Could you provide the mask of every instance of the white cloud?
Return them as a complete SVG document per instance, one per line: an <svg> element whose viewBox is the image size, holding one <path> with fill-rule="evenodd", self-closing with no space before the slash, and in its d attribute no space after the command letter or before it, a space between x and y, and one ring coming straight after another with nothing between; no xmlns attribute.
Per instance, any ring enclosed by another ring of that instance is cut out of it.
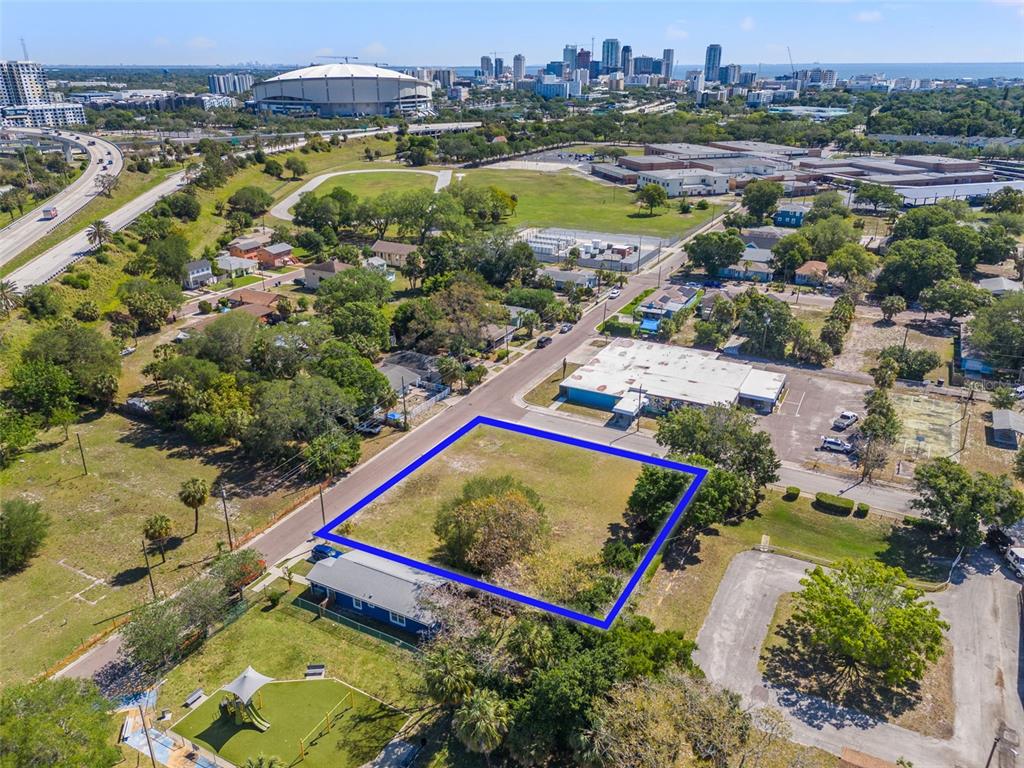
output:
<svg viewBox="0 0 1024 768"><path fill-rule="evenodd" d="M216 47L216 42L209 38L202 36L196 36L187 41L186 46L192 49L199 50L208 50Z"/></svg>
<svg viewBox="0 0 1024 768"><path fill-rule="evenodd" d="M872 11L861 11L854 16L855 20L861 23L874 23L882 20L882 15L880 11L874 10Z"/></svg>
<svg viewBox="0 0 1024 768"><path fill-rule="evenodd" d="M387 53L387 49L380 41L373 41L362 49L363 53L370 56L380 56Z"/></svg>
<svg viewBox="0 0 1024 768"><path fill-rule="evenodd" d="M749 16L744 16L740 22L740 26L741 30L746 31L750 31L754 29L755 25L755 21L753 17Z"/></svg>
<svg viewBox="0 0 1024 768"><path fill-rule="evenodd" d="M665 34L668 39L677 39L681 40L689 37L689 32L684 27L685 22L681 20L678 20L671 23L666 27Z"/></svg>

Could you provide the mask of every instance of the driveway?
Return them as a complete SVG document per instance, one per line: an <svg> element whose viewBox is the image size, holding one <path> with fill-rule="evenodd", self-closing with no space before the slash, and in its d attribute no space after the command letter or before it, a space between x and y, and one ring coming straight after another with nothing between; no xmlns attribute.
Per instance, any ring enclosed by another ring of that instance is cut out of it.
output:
<svg viewBox="0 0 1024 768"><path fill-rule="evenodd" d="M793 729L795 740L839 755L845 745L892 761L904 756L918 766L984 766L1000 721L1024 733L1024 711L1021 707L1018 653L1020 638L1018 604L1019 584L1012 580L988 550L980 550L969 559L947 590L931 597L950 626L949 639L953 646L955 719L953 737L947 741L925 736L795 692L766 686L756 664L777 601L783 593L797 590L808 564L778 555L751 551L738 554L729 565L697 640L695 659L711 680L740 694L747 705L772 705L781 708Z"/></svg>

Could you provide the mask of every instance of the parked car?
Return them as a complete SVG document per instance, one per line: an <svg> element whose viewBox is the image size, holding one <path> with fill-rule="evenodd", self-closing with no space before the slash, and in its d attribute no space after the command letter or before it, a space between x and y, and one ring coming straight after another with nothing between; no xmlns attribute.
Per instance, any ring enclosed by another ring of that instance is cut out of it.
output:
<svg viewBox="0 0 1024 768"><path fill-rule="evenodd" d="M844 430L851 426L859 420L859 416L855 412L849 411L842 411L840 415L833 421L833 427L834 427L840 430Z"/></svg>
<svg viewBox="0 0 1024 768"><path fill-rule="evenodd" d="M621 294L621 290L618 288L613 288L609 293L608 298L613 299L618 298Z"/></svg>
<svg viewBox="0 0 1024 768"><path fill-rule="evenodd" d="M120 352L120 356L127 356L133 354L136 350L136 346L129 346L124 348Z"/></svg>
<svg viewBox="0 0 1024 768"><path fill-rule="evenodd" d="M341 557L342 553L334 548L324 544L319 544L314 546L311 553L311 557L314 562L329 558L337 558Z"/></svg>
<svg viewBox="0 0 1024 768"><path fill-rule="evenodd" d="M538 340L536 346L538 349L542 349L550 345L553 340L551 336L541 336Z"/></svg>
<svg viewBox="0 0 1024 768"><path fill-rule="evenodd" d="M832 437L822 437L821 449L827 451L848 454L853 451L853 445L847 441Z"/></svg>
<svg viewBox="0 0 1024 768"><path fill-rule="evenodd" d="M560 328L560 333L564 334L569 332L573 328L572 324L568 323L563 323Z"/></svg>
<svg viewBox="0 0 1024 768"><path fill-rule="evenodd" d="M1006 551L1005 556L1008 566L1018 578L1024 578L1024 548L1018 547L1011 547Z"/></svg>
<svg viewBox="0 0 1024 768"><path fill-rule="evenodd" d="M1013 539L1001 529L996 526L992 526L987 529L985 540L986 544L1001 554L1003 554L1010 548L1013 543Z"/></svg>
<svg viewBox="0 0 1024 768"><path fill-rule="evenodd" d="M372 420L361 423L356 427L356 431L363 435L376 436L381 432L382 426L379 422Z"/></svg>

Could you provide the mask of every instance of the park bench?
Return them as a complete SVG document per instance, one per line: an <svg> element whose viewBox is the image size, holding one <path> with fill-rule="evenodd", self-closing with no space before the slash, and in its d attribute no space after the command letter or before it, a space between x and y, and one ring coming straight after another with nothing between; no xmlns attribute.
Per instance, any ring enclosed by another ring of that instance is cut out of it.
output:
<svg viewBox="0 0 1024 768"><path fill-rule="evenodd" d="M305 673L305 677L323 677L326 669L324 664L308 664L307 669Z"/></svg>
<svg viewBox="0 0 1024 768"><path fill-rule="evenodd" d="M191 692L184 702L184 708L190 708L201 699L205 696L204 690L200 688Z"/></svg>

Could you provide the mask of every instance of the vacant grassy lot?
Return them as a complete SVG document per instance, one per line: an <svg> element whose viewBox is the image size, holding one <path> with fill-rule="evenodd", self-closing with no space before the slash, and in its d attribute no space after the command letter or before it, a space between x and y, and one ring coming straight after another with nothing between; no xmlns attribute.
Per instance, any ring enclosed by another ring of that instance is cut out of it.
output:
<svg viewBox="0 0 1024 768"><path fill-rule="evenodd" d="M579 368L581 364L573 363L567 363L565 367L565 373L563 377L563 369L560 367L524 396L524 400L530 404L547 407L558 397L560 382L567 376Z"/></svg>
<svg viewBox="0 0 1024 768"><path fill-rule="evenodd" d="M433 190L437 180L435 176L426 173L406 172L373 171L371 164L365 164L367 172L337 176L326 180L313 191L318 195L323 195L339 187L346 189L362 199L375 197L385 192L403 192L416 189L424 189Z"/></svg>
<svg viewBox="0 0 1024 768"><path fill-rule="evenodd" d="M547 550L537 556L547 563L555 562L566 568L572 560L597 555L614 526L621 525L626 502L642 466L639 462L480 425L351 519L353 538L419 559L437 561L439 543L432 529L437 509L458 495L464 483L471 478L511 475L535 490L543 502L552 529Z"/></svg>
<svg viewBox="0 0 1024 768"><path fill-rule="evenodd" d="M119 176L120 184L110 198L100 195L95 197L79 211L52 231L38 240L12 260L0 267L0 277L6 275L97 220L105 217L129 201L152 188L164 180L170 175L183 169L177 166L173 168L154 168L147 174L125 171Z"/></svg>
<svg viewBox="0 0 1024 768"><path fill-rule="evenodd" d="M788 554L799 553L816 559L833 560L844 558L876 558L888 564L902 567L911 577L928 581L941 581L953 552L944 543L933 540L925 528L906 525L894 519L870 514L865 518L839 517L814 510L809 499L785 500L777 493L770 493L755 515L735 524L721 525L699 536L691 553L666 551L662 566L636 603L637 611L650 617L662 629L677 629L694 638L703 622L719 584L733 556L760 543L763 536L768 536L770 545L786 550Z"/></svg>
<svg viewBox="0 0 1024 768"><path fill-rule="evenodd" d="M236 725L234 719L220 716L219 702L223 697L221 692L213 693L203 704L174 726L173 730L184 738L202 745L240 766L249 758L262 754L299 758L298 742L306 737L331 713L331 730L308 748L302 764L311 768L354 768L372 760L399 730L407 717L400 712L389 708L336 680L324 679L268 683L257 692L262 701L260 715L272 725L264 733L250 725Z"/></svg>
<svg viewBox="0 0 1024 768"><path fill-rule="evenodd" d="M627 189L598 183L571 171L550 173L510 170L470 170L465 172L465 183L498 187L518 197L518 205L509 222L515 226L555 227L611 233L655 235L664 238L679 237L706 222L713 214L714 206L685 215L679 214L674 207L657 209L652 217L635 205L633 194Z"/></svg>

